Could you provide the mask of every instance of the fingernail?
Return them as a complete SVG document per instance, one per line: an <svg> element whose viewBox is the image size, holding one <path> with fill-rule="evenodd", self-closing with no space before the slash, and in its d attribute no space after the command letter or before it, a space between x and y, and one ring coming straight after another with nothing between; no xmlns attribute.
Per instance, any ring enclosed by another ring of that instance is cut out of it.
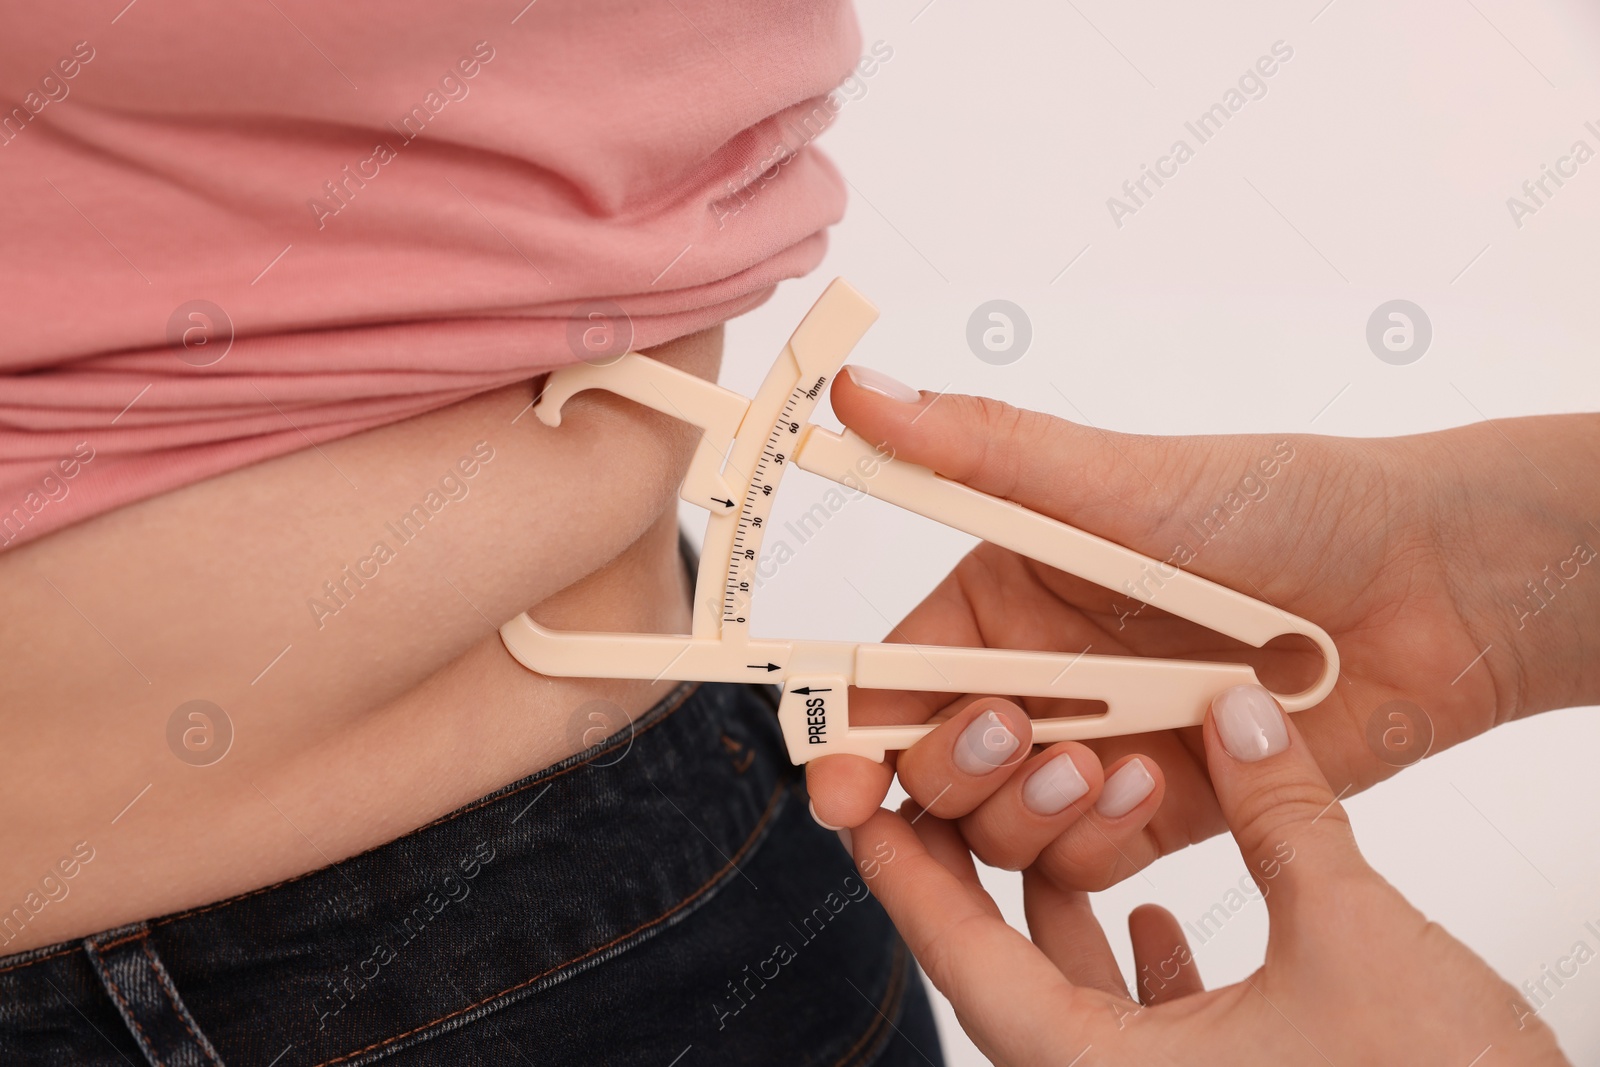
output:
<svg viewBox="0 0 1600 1067"><path fill-rule="evenodd" d="M1270 693L1260 685L1246 684L1227 689L1214 698L1212 708L1218 733L1224 747L1234 758L1246 762L1254 762L1283 751L1288 745L1289 740L1283 713Z"/></svg>
<svg viewBox="0 0 1600 1067"><path fill-rule="evenodd" d="M1058 813L1083 796L1088 790L1088 784L1068 755L1060 755L1046 763L1031 775L1024 784L1021 795L1025 807L1036 814L1051 815Z"/></svg>
<svg viewBox="0 0 1600 1067"><path fill-rule="evenodd" d="M964 729L954 745L953 762L960 771L969 775L984 775L1001 766L1017 749L1020 743L997 713L991 710L978 717Z"/></svg>
<svg viewBox="0 0 1600 1067"><path fill-rule="evenodd" d="M839 838L846 852L853 857L853 844L851 832L848 828L841 828L837 832Z"/></svg>
<svg viewBox="0 0 1600 1067"><path fill-rule="evenodd" d="M1139 805L1153 790L1155 781L1141 760L1136 758L1124 765L1107 780L1096 804L1096 811L1104 817L1115 818L1126 814Z"/></svg>
<svg viewBox="0 0 1600 1067"><path fill-rule="evenodd" d="M898 402L911 403L920 400L919 391L880 371L863 366L851 365L845 368L853 383L862 388Z"/></svg>
<svg viewBox="0 0 1600 1067"><path fill-rule="evenodd" d="M839 831L843 828L832 825L820 818L814 806L814 802L808 799L808 809L812 818L818 825L827 830L834 831Z"/></svg>

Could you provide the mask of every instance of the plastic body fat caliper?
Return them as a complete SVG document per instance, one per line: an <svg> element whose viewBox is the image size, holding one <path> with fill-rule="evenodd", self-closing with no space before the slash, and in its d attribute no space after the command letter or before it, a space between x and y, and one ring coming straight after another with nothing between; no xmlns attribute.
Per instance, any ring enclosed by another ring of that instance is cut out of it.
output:
<svg viewBox="0 0 1600 1067"><path fill-rule="evenodd" d="M1198 725L1213 697L1230 686L1258 682L1253 667L1242 664L980 648L755 638L750 635L751 606L762 539L784 472L797 466L1167 611L1258 648L1278 635L1301 634L1316 644L1325 661L1316 684L1298 694L1274 694L1289 712L1318 704L1336 684L1339 657L1329 634L1310 622L1188 572L1162 570L1159 584L1142 579L1161 565L1142 554L882 453L851 432L835 433L808 421L833 376L877 316L876 307L840 278L830 284L800 324L752 399L630 351L607 365L581 364L553 372L534 409L541 421L556 427L564 401L585 389L607 390L698 426L703 432L680 491L683 499L710 511L697 578L692 633L683 635L565 632L542 627L524 613L500 628L510 654L535 673L560 676L780 683L779 719L790 757L797 765L823 755L849 753L875 760L912 745L934 725L850 725L848 687L1100 700L1104 713L1033 722L1036 744Z"/></svg>

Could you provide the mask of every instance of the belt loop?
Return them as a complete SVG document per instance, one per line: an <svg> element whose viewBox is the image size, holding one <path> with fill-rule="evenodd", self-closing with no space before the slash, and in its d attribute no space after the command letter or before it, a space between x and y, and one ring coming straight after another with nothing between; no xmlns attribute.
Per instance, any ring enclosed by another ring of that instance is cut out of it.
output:
<svg viewBox="0 0 1600 1067"><path fill-rule="evenodd" d="M150 928L143 921L86 938L83 943L87 956L137 1044L152 1067L223 1067L223 1061L188 1011L149 940Z"/></svg>

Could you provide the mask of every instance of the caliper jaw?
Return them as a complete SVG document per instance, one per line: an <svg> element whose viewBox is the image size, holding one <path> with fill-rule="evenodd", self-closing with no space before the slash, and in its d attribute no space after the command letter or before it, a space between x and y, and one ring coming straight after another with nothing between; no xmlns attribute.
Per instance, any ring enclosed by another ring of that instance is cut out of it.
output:
<svg viewBox="0 0 1600 1067"><path fill-rule="evenodd" d="M578 364L552 372L534 408L535 415L548 426L560 426L562 405L572 396L587 389L604 389L701 428L703 433L688 468L679 493L684 500L718 514L734 509L743 490L733 488L721 473L727 452L736 436L751 402L745 397L669 365L632 351L607 364Z"/></svg>

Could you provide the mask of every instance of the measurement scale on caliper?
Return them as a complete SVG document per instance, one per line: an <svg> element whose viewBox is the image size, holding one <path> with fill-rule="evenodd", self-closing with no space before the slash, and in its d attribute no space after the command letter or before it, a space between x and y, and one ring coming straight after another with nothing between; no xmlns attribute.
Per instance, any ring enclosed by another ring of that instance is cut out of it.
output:
<svg viewBox="0 0 1600 1067"><path fill-rule="evenodd" d="M580 391L602 388L693 424L703 431L679 495L710 512L697 581L690 635L565 632L542 627L524 613L501 628L503 643L516 659L534 672L562 676L778 683L784 687L778 714L790 757L797 764L827 754L850 753L881 761L887 751L908 748L934 725L850 725L849 687L1103 700L1102 714L1033 721L1033 740L1046 743L1198 725L1216 693L1259 679L1246 664L981 648L754 638L749 634L755 571L774 499L788 467L800 467L1258 647L1283 634L1309 637L1324 657L1324 671L1310 689L1277 697L1289 712L1312 707L1331 691L1338 675L1338 651L1322 628L1252 598L1144 555L911 464L888 458L851 432L840 434L808 422L826 387L878 314L873 305L841 279L832 282L801 322L753 400L633 352L605 365L578 365L552 373L534 411L545 424L558 426L563 403Z"/></svg>

